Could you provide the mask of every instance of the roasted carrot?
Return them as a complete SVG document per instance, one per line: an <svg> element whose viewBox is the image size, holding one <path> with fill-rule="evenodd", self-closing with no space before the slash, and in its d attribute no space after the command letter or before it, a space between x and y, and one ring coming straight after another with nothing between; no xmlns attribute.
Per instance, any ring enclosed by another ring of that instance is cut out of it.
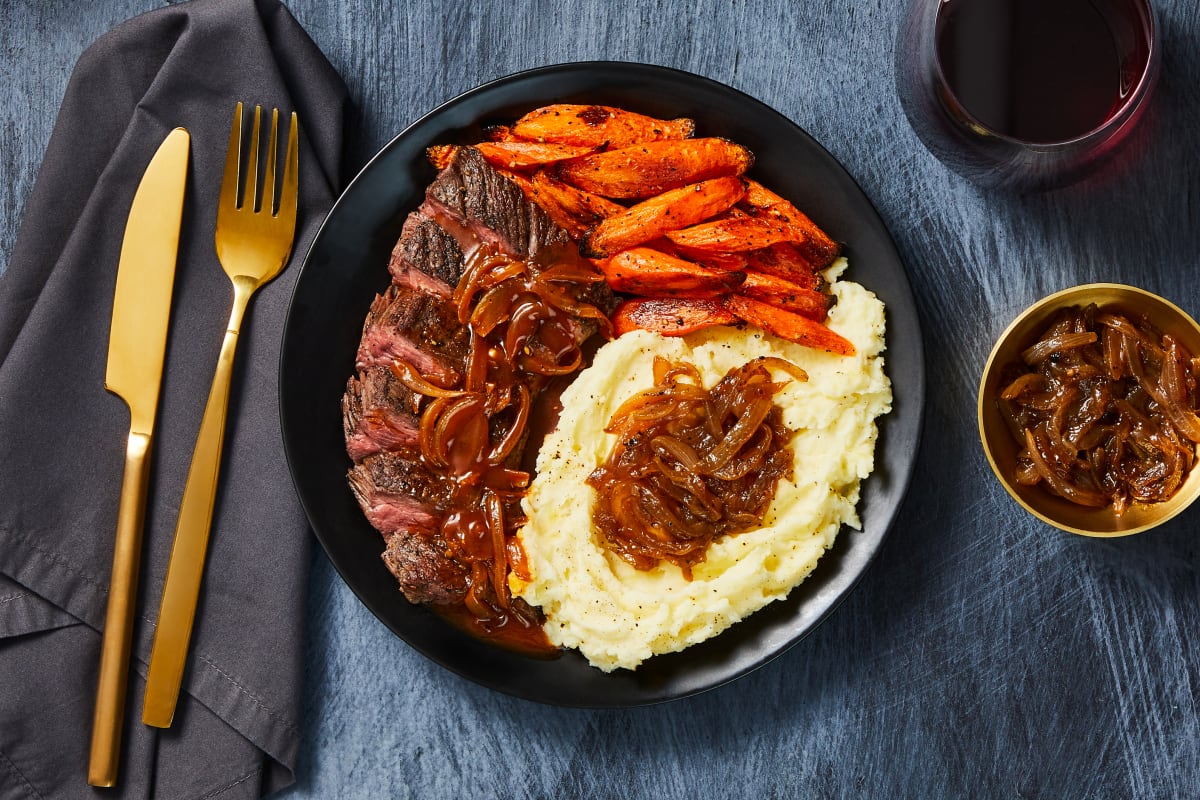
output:
<svg viewBox="0 0 1200 800"><path fill-rule="evenodd" d="M551 218L558 225L569 232L573 239L578 239L591 227L607 217L623 212L625 208L619 204L605 198L584 191L555 179L546 169L540 169L532 175L532 198Z"/></svg>
<svg viewBox="0 0 1200 800"><path fill-rule="evenodd" d="M453 159L459 149L457 145L447 144L438 144L426 148L426 156L430 163L439 171L445 168Z"/></svg>
<svg viewBox="0 0 1200 800"><path fill-rule="evenodd" d="M536 203L532 181L528 175L518 171L509 169L498 169L497 171L505 177L519 186L527 199Z"/></svg>
<svg viewBox="0 0 1200 800"><path fill-rule="evenodd" d="M506 141L504 142L483 142L475 145L487 161L494 166L511 169L525 169L574 158L593 152L595 148L579 147L567 145L532 142Z"/></svg>
<svg viewBox="0 0 1200 800"><path fill-rule="evenodd" d="M818 322L823 321L827 314L830 302L830 297L812 288L807 288L778 277L759 272L747 271L743 283L737 288L737 293L804 316Z"/></svg>
<svg viewBox="0 0 1200 800"><path fill-rule="evenodd" d="M714 269L731 270L745 270L749 260L746 253L715 253L692 249L677 245L665 237L650 244L657 249Z"/></svg>
<svg viewBox="0 0 1200 800"><path fill-rule="evenodd" d="M738 177L722 177L668 191L633 206L621 213L607 218L586 233L581 241L581 251L589 257L605 257L620 251L658 238L668 231L692 225L723 211L738 201L744 193L744 181Z"/></svg>
<svg viewBox="0 0 1200 800"><path fill-rule="evenodd" d="M719 177L741 175L753 164L753 154L745 147L721 137L672 141L649 142L613 150L602 151L560 163L557 168L557 177L566 182L593 193L612 198L644 198L686 185Z"/></svg>
<svg viewBox="0 0 1200 800"><path fill-rule="evenodd" d="M746 277L744 272L711 269L647 247L636 247L621 252L603 262L600 268L612 290L647 296L669 296L685 294L696 297L721 295L729 292L742 284Z"/></svg>
<svg viewBox="0 0 1200 800"><path fill-rule="evenodd" d="M695 126L691 119L662 120L613 107L594 105L555 104L536 109L523 116L512 127L513 134L522 139L591 147L607 146L617 148L637 143L667 139L683 139L692 136Z"/></svg>
<svg viewBox="0 0 1200 800"><path fill-rule="evenodd" d="M519 141L519 139L513 132L510 126L501 124L487 125L483 129L485 140L491 142L506 142Z"/></svg>
<svg viewBox="0 0 1200 800"><path fill-rule="evenodd" d="M732 295L722 301L725 308L744 321L766 330L782 338L806 346L845 356L852 355L857 351L852 343L824 325L808 318L747 297Z"/></svg>
<svg viewBox="0 0 1200 800"><path fill-rule="evenodd" d="M792 243L780 242L766 248L745 253L745 268L773 275L810 289L821 289L824 282L818 271L822 267L799 251Z"/></svg>
<svg viewBox="0 0 1200 800"><path fill-rule="evenodd" d="M840 253L840 246L792 203L756 181L750 180L742 205L751 215L775 223L781 223L793 229L794 235L788 238L809 258L819 264L818 269L828 266Z"/></svg>
<svg viewBox="0 0 1200 800"><path fill-rule="evenodd" d="M665 233L673 243L695 252L718 253L744 252L764 248L781 241L789 241L793 234L792 228L784 224L750 216L730 216L705 222Z"/></svg>
<svg viewBox="0 0 1200 800"><path fill-rule="evenodd" d="M611 317L614 333L617 337L632 330L641 329L656 332L665 336L681 336L707 327L738 324L739 318L723 306L719 300L697 298L633 298L623 302L616 308Z"/></svg>

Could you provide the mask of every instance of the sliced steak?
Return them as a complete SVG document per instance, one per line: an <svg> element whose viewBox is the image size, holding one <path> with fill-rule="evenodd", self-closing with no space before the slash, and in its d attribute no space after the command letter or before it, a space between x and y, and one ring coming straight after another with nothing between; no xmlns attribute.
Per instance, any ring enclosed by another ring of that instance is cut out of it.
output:
<svg viewBox="0 0 1200 800"><path fill-rule="evenodd" d="M372 483L380 490L390 494L409 496L423 505L433 508L444 499L446 494L442 476L428 468L415 448L400 448L394 451L382 453L364 460L361 465L371 476Z"/></svg>
<svg viewBox="0 0 1200 800"><path fill-rule="evenodd" d="M419 431L419 420L415 412L415 394L394 375L388 367L375 366L366 368L360 375L350 379L343 400L343 419L347 453L355 463L377 453L396 450L402 447L417 447Z"/></svg>
<svg viewBox="0 0 1200 800"><path fill-rule="evenodd" d="M459 379L468 349L468 331L458 321L455 309L447 298L408 287L393 285L373 302L365 323L357 357L359 370L375 365L387 365L396 360L407 362L428 378L447 387Z"/></svg>
<svg viewBox="0 0 1200 800"><path fill-rule="evenodd" d="M421 210L410 213L406 220L401 235L391 255L389 269L393 282L399 285L449 297L463 272L464 258L463 252L456 239Z"/></svg>
<svg viewBox="0 0 1200 800"><path fill-rule="evenodd" d="M422 532L432 536L440 530L440 517L436 506L441 493L437 477L425 468L415 451L402 449L395 452L386 452L368 457L351 469L348 476L351 489L371 524L385 536L401 531Z"/></svg>
<svg viewBox="0 0 1200 800"><path fill-rule="evenodd" d="M465 596L469 570L458 562L446 556L444 542L415 534L400 532L389 536L382 558L388 569L396 579L402 592L411 603L447 604L457 602Z"/></svg>
<svg viewBox="0 0 1200 800"><path fill-rule="evenodd" d="M449 555L449 549L441 532L441 516L437 506L446 491L437 475L426 469L416 451L403 449L368 457L350 471L348 478L352 490L369 521L384 537L388 547L382 555L385 564L397 579L402 591L412 603L448 603L460 599L465 591L468 570Z"/></svg>
<svg viewBox="0 0 1200 800"><path fill-rule="evenodd" d="M383 561L410 602L451 603L461 601L467 589L470 569L452 556L441 529L453 478L428 471L418 451L419 423L412 392L389 370L394 359L412 364L422 376L445 387L459 385L465 368L470 334L459 322L451 297L463 273L469 255L485 244L496 245L508 255L537 263L545 248L562 248L564 254L576 252L568 236L514 184L490 166L474 148L464 147L429 188L423 205L408 216L388 264L393 284L374 301L365 321L357 358L358 374L349 380L343 400L343 420L348 454L355 463L347 479L370 524L380 531L386 542ZM612 295L602 282L588 289L585 299L609 311ZM510 423L515 408L494 419L494 438ZM579 320L576 333L581 342L595 330L592 320ZM521 460L524 438L509 460L514 468Z"/></svg>
<svg viewBox="0 0 1200 800"><path fill-rule="evenodd" d="M554 224L542 209L530 201L518 186L488 164L479 151L471 147L463 147L429 187L422 211L454 236L463 250L470 251L476 243L495 244L508 254L527 260L545 246L569 244L570 238L566 231Z"/></svg>

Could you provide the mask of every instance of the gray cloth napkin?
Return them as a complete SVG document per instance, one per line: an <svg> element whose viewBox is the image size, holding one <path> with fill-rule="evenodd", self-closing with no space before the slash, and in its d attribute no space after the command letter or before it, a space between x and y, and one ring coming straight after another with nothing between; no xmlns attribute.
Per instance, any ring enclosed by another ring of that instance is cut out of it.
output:
<svg viewBox="0 0 1200 800"><path fill-rule="evenodd" d="M299 263L340 185L346 94L341 80L291 15L274 0L194 0L135 18L102 37L80 59L71 78L10 262L0 281L0 798L257 798L292 782L299 745L306 589L311 537L290 481L278 426L277 363L283 324ZM291 266L254 298L239 344L209 557L182 697L173 728L161 733L140 723L145 672L182 488L232 300L231 285L216 260L213 244L216 204L234 105L239 100L300 115L301 214ZM103 389L113 290L126 215L143 171L168 131L183 125L192 135L191 160L156 441L152 457L137 618L118 788L97 791L86 786L86 767L128 421L125 404Z"/></svg>

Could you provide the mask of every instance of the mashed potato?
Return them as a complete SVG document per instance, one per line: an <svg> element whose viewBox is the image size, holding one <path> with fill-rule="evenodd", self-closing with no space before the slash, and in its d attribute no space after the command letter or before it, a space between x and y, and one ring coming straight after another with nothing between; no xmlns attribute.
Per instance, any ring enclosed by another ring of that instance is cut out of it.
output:
<svg viewBox="0 0 1200 800"><path fill-rule="evenodd" d="M528 584L512 577L512 590L546 613L545 633L555 645L577 649L600 670L633 669L653 655L681 650L711 637L788 592L808 576L843 524L861 528L856 510L860 483L873 470L877 417L891 410L891 386L883 371L884 306L871 292L849 281L832 284L837 301L827 324L856 345L856 357L835 356L786 342L755 329L716 328L673 339L638 330L606 344L562 396L563 409L557 429L545 440L537 459L537 476L524 502L529 521L519 534L532 575ZM594 492L584 481L607 458L616 437L603 431L618 406L632 394L653 384L652 367L655 355L694 363L709 388L729 370L763 354L783 357L808 371L809 382L791 381L775 398L784 410L784 423L793 430L794 483L782 481L761 528L716 540L688 582L675 564L663 563L651 571L640 571L602 548L591 521ZM846 267L842 259L827 273L832 280Z"/></svg>

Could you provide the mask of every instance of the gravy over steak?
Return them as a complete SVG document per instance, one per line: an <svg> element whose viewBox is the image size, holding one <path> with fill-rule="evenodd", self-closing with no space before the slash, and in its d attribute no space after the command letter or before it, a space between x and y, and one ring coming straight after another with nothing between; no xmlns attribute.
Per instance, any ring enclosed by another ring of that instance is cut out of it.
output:
<svg viewBox="0 0 1200 800"><path fill-rule="evenodd" d="M604 312L612 300L601 275L579 256L568 235L472 147L463 147L427 190L423 204L408 215L388 266L392 284L375 299L365 320L355 368L342 401L347 452L354 463L347 480L366 517L384 538L383 561L411 603L428 603L471 632L526 651L554 651L541 633L539 612L508 592L507 571L522 569L523 558L513 534L523 521L520 502L531 476L521 468L536 398L557 378L582 367L582 343L608 322Z"/></svg>

